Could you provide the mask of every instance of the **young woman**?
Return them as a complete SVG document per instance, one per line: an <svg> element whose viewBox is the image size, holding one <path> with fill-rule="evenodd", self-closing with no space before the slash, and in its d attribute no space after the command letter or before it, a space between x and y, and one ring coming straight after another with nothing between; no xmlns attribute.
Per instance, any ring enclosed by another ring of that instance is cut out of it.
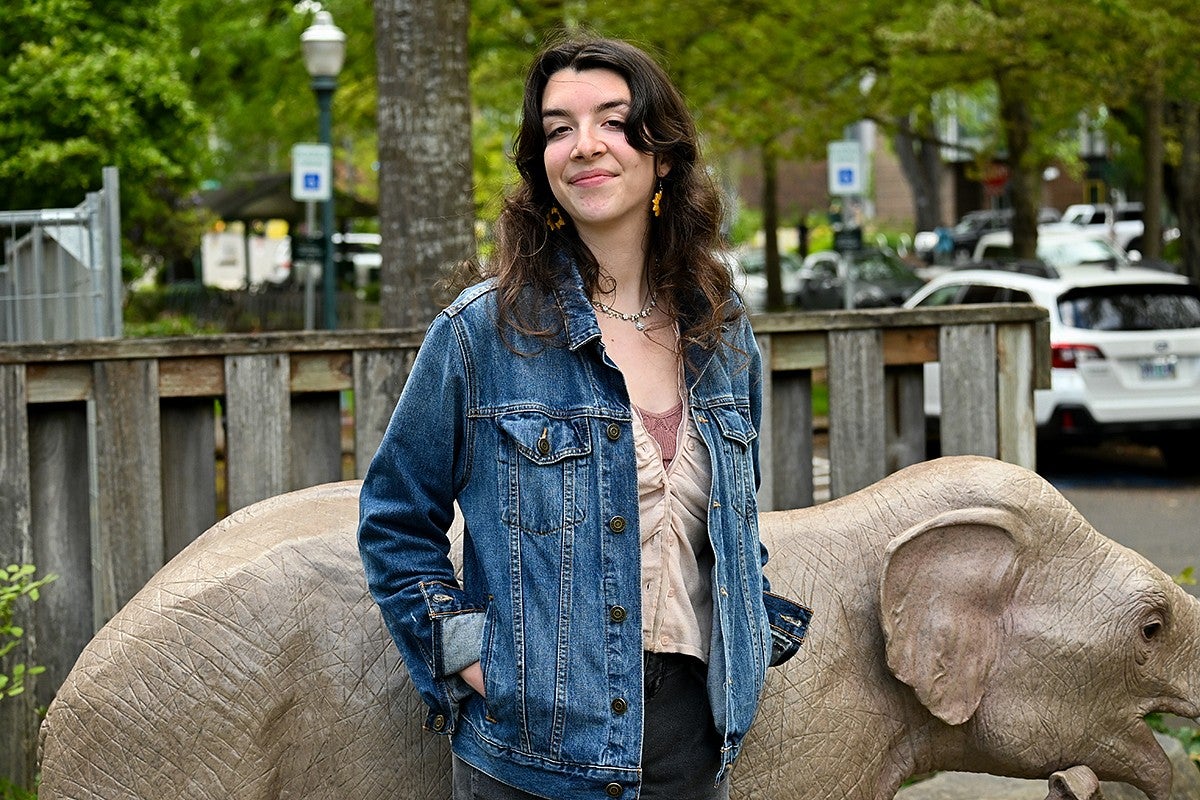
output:
<svg viewBox="0 0 1200 800"><path fill-rule="evenodd" d="M720 798L728 795L727 776L756 711L766 669L794 655L804 637L809 611L768 591L755 516L762 367L752 331L718 255L721 203L699 156L695 127L681 97L661 68L642 51L620 40L576 39L555 43L539 54L529 73L515 155L522 182L502 208L491 278L463 292L432 324L362 489L359 540L369 585L429 711L427 728L454 737L454 798ZM465 522L461 583L447 554L455 502Z"/></svg>

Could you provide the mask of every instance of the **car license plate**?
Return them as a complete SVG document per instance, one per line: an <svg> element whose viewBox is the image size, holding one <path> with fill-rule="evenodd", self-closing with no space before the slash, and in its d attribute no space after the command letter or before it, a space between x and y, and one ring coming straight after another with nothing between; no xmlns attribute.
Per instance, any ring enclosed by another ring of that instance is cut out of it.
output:
<svg viewBox="0 0 1200 800"><path fill-rule="evenodd" d="M1145 359L1140 362L1140 372L1143 380L1170 380L1176 378L1176 366L1177 358L1173 356Z"/></svg>

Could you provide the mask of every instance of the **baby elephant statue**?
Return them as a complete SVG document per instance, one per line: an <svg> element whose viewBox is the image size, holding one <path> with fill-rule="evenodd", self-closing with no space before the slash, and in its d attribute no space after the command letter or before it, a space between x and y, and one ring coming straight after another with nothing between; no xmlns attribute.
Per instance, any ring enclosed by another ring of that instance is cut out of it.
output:
<svg viewBox="0 0 1200 800"><path fill-rule="evenodd" d="M1098 779L1132 783L1154 800L1170 798L1171 766L1142 718L1155 710L1194 718L1200 710L1200 605L1145 559L1098 534L1056 490L1031 471L989 459L960 456L915 465L855 494L811 508L762 515L762 536L773 556L767 568L776 590L811 603L815 617L802 652L769 679L762 711L732 778L734 797L788 800L885 800L911 775L950 769L1048 780L1051 798L1088 798ZM208 531L162 570L88 645L49 710L41 733L41 800L96 798L248 799L255 798L447 798L450 760L445 738L419 730L425 714L367 592L355 544L357 483L325 485L274 498L237 513Z"/></svg>

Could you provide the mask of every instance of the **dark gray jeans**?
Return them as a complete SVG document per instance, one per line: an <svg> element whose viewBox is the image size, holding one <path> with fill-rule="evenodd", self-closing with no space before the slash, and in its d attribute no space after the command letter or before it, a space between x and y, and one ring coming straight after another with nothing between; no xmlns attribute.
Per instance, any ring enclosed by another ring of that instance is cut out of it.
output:
<svg viewBox="0 0 1200 800"><path fill-rule="evenodd" d="M645 724L642 765L642 800L728 800L729 778L716 787L712 783L720 764L720 740L714 727L706 688L706 666L697 659L682 655L645 653ZM573 800L569 798L542 798L507 785L455 757L453 761L453 800Z"/></svg>

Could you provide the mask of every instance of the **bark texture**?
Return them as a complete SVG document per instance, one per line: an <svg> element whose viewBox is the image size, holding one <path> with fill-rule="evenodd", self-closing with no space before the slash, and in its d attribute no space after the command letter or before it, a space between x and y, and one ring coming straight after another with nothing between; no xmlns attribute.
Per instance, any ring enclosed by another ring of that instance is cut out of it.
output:
<svg viewBox="0 0 1200 800"><path fill-rule="evenodd" d="M1013 211L1012 227L1014 256L1023 259L1031 259L1036 256L1037 238L1037 216L1040 203L1040 166L1032 162L1033 117L1028 101L1018 86L1014 84L1015 78L1005 75L997 79L1000 102L1000 116L1007 146L1010 172L1009 188Z"/></svg>
<svg viewBox="0 0 1200 800"><path fill-rule="evenodd" d="M939 145L931 122L926 122L918 133L910 128L907 118L897 120L894 145L901 168L913 192L915 231L930 231L943 225L941 187L942 165Z"/></svg>
<svg viewBox="0 0 1200 800"><path fill-rule="evenodd" d="M1141 245L1142 256L1147 259L1156 260L1162 258L1162 200L1164 188L1163 166L1165 157L1163 124L1164 106L1164 93L1161 73L1156 69L1151 76L1146 89L1144 104L1146 120L1142 143L1142 152L1145 175L1144 226Z"/></svg>
<svg viewBox="0 0 1200 800"><path fill-rule="evenodd" d="M426 325L447 299L437 283L456 265L475 255L468 47L469 4L467 0L374 0L378 73L378 125L380 173L380 223L382 238L381 300L385 327L413 327Z"/></svg>
<svg viewBox="0 0 1200 800"><path fill-rule="evenodd" d="M1181 104L1182 158L1179 170L1179 194L1178 211L1181 234L1183 272L1194 280L1200 280L1200 102L1188 101Z"/></svg>

